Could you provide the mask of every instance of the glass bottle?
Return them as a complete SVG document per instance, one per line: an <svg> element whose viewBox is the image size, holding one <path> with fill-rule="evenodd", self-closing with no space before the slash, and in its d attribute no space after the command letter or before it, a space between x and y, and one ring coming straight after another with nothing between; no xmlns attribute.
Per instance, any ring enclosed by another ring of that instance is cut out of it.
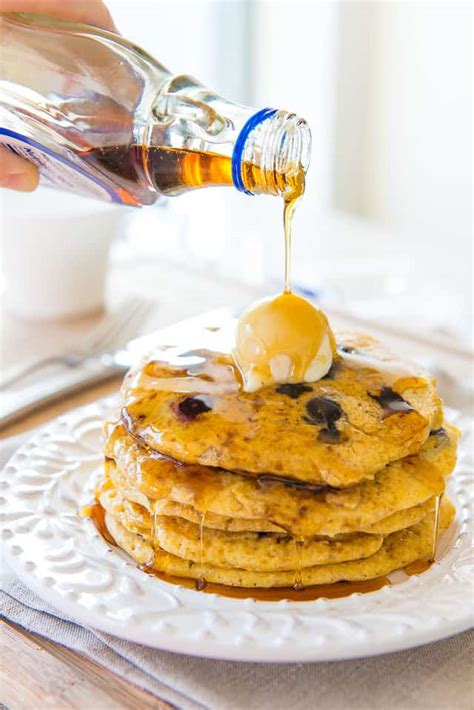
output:
<svg viewBox="0 0 474 710"><path fill-rule="evenodd" d="M151 205L160 194L176 195L193 188L222 185L229 185L249 194L266 193L286 197L296 190L300 192L310 155L310 131L305 121L286 111L271 109L257 110L226 101L188 75L174 75L141 49L117 34L91 27L36 15L14 14L1 17L0 143L38 163L44 184L132 205Z"/></svg>

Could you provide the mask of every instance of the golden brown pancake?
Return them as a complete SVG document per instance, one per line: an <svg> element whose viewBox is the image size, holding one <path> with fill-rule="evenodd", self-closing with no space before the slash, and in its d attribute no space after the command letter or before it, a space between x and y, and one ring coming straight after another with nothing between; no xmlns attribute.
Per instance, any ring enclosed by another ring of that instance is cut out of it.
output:
<svg viewBox="0 0 474 710"><path fill-rule="evenodd" d="M398 530L414 525L435 508L435 499L434 497L421 504L395 513L372 525L360 531L378 535L387 535ZM206 513L205 518L206 528L236 532L281 532L281 527L264 520L239 518L230 518L210 513ZM198 513L193 507L170 502L156 501L154 505L155 515L168 516L182 519L199 524L203 514ZM337 540L341 535L352 533L343 533L332 537Z"/></svg>
<svg viewBox="0 0 474 710"><path fill-rule="evenodd" d="M238 373L229 354L177 346L159 351L126 377L123 387L123 420L131 435L148 447L182 462L245 472L256 475L268 473L318 484L347 487L374 476L389 463L416 453L428 438L430 431L441 426L442 418L441 403L431 377L397 360L374 340L365 336L338 333L337 337L339 354L328 374L316 383L271 386L252 393L241 391Z"/></svg>
<svg viewBox="0 0 474 710"><path fill-rule="evenodd" d="M299 554L298 547L293 538L285 533L231 532L205 528L205 515L199 525L180 518L165 516L152 516L141 506L127 503L116 490L107 490L100 495L99 500L104 509L129 531L141 535L144 540L181 558L216 566L241 568L246 570L265 571L292 570L298 565ZM382 546L383 536L357 533L336 539L309 538L305 541L301 558L301 567L339 562L366 557L377 551Z"/></svg>
<svg viewBox="0 0 474 710"><path fill-rule="evenodd" d="M282 529L298 536L324 535L331 537L339 534L364 531L378 533L376 525L399 512L399 526L406 527L402 512L425 503L443 490L445 479L455 466L458 429L447 424L432 434L418 454L392 463L379 472L373 480L366 480L350 489L339 490L327 489L319 490L289 483L234 474L223 470L197 465L181 464L138 444L120 423L110 423L106 428L105 454L108 458L107 471L114 485L124 497L160 514L164 513L163 505L176 504L192 509L197 516L205 513L236 521L256 520L254 530L269 532ZM415 521L411 513L405 517L407 526ZM251 529L246 522L233 530ZM388 532L396 529L392 527L386 522ZM232 530L232 526L225 524L224 529ZM198 522L195 516L192 522Z"/></svg>
<svg viewBox="0 0 474 710"><path fill-rule="evenodd" d="M119 546L141 565L146 565L158 572L173 576L197 579L204 577L208 582L231 586L268 588L279 587L291 587L295 581L295 573L291 571L257 571L223 567L197 563L166 552L157 546L153 548L150 543L137 535L128 531L112 515L106 514L107 527ZM426 559L431 554L434 523L434 516L430 513L422 521L411 527L391 534L385 538L383 544L377 552L365 558L343 562L305 567L301 570L301 581L304 586L335 583L341 581L355 581L371 579L386 575L419 559ZM445 530L451 523L454 517L454 507L445 497L441 506L440 531Z"/></svg>
<svg viewBox="0 0 474 710"><path fill-rule="evenodd" d="M185 578L234 587L271 589L373 580L432 554L436 513L445 482L455 467L459 430L443 421L442 403L437 394L434 380L413 366L399 361L371 338L359 334L337 333L337 354L327 375L315 383L280 384L245 393L228 347L212 345L213 335L208 332L204 344L193 338L193 347L179 343L165 346L148 356L126 377L122 390L123 404L117 419L105 424L105 472L96 494L108 528L117 543L138 563L167 578ZM440 530L445 530L454 517L453 505L444 497L440 509Z"/></svg>

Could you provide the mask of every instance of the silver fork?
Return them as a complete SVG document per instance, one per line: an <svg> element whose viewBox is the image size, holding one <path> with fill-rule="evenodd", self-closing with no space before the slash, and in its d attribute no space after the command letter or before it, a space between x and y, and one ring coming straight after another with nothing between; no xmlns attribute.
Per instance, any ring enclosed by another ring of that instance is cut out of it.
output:
<svg viewBox="0 0 474 710"><path fill-rule="evenodd" d="M0 390L5 390L31 374L51 365L63 365L70 368L77 367L86 361L118 350L127 344L127 342L138 335L155 304L150 301L139 298L131 298L116 310L105 318L90 334L83 342L82 347L73 351L47 357L27 366L1 382Z"/></svg>

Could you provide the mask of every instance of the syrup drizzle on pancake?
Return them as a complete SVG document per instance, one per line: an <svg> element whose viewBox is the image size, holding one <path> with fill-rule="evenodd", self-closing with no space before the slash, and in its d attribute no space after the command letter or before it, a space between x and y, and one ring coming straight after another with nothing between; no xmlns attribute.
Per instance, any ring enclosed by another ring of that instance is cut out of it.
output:
<svg viewBox="0 0 474 710"><path fill-rule="evenodd" d="M200 575L195 584L197 590L202 591L206 586L206 582L203 571L204 571L204 528L206 513L201 513L200 517L199 528L199 541Z"/></svg>
<svg viewBox="0 0 474 710"><path fill-rule="evenodd" d="M439 537L439 531L440 515L441 505L444 493L437 496L436 501L434 515L433 537L432 542L432 549L430 561L435 563L436 559L437 548Z"/></svg>
<svg viewBox="0 0 474 710"><path fill-rule="evenodd" d="M303 561L303 557L304 547L306 543L306 538L293 538L293 542L295 547L295 563L294 580L293 589L296 591L300 591L304 589L302 579Z"/></svg>
<svg viewBox="0 0 474 710"><path fill-rule="evenodd" d="M404 568L405 573L410 576L420 574L428 570L432 564L436 562L436 558L439 539L440 517L441 506L444 493L442 491L436 498L434 513L434 519L432 543L432 548L430 556L428 559L423 559L417 560Z"/></svg>

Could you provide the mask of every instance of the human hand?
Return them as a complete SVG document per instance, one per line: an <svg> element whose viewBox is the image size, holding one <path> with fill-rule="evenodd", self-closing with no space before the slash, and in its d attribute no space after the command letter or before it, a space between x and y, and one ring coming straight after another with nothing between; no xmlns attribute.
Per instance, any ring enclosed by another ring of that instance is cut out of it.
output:
<svg viewBox="0 0 474 710"><path fill-rule="evenodd" d="M112 31L117 31L107 7L101 0L74 0L74 2L66 2L62 0L0 0L0 13L20 12L42 14L72 21L84 23ZM20 191L30 192L36 189L39 181L39 172L37 166L7 149L0 147L0 186Z"/></svg>

